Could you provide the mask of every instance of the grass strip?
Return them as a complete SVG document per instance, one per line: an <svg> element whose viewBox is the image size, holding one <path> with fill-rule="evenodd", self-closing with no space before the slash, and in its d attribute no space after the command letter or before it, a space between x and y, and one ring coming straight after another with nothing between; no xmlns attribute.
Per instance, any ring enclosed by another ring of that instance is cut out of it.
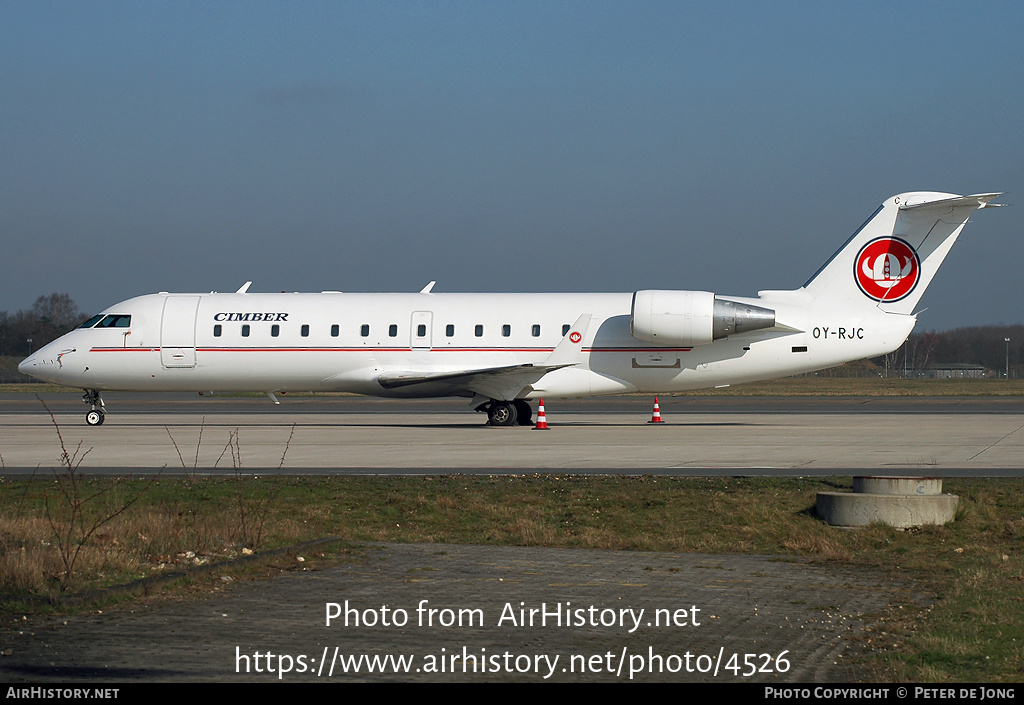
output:
<svg viewBox="0 0 1024 705"><path fill-rule="evenodd" d="M925 607L910 599L874 620L865 667L873 680L1019 682L1024 662L1024 479L946 479L944 490L962 497L957 520L945 526L902 531L879 525L851 531L829 527L813 515L816 492L851 488L846 478L717 478L599 477L543 474L522 476L320 477L159 478L129 510L105 524L83 547L72 581L61 575L50 523L40 517L59 498L52 479L4 480L0 485L0 587L9 609L44 597L103 589L194 566L228 562L251 551L268 551L331 535L346 541L425 542L774 555L838 563L906 578L934 600ZM82 494L102 499L87 511L101 514L144 486L145 480L83 477Z"/></svg>

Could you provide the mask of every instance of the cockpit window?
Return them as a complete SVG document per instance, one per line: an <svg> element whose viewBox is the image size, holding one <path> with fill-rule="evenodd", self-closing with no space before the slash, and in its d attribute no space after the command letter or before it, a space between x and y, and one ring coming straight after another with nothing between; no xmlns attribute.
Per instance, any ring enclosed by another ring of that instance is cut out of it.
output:
<svg viewBox="0 0 1024 705"><path fill-rule="evenodd" d="M128 328L131 324L131 315L108 314L94 327L99 328Z"/></svg>
<svg viewBox="0 0 1024 705"><path fill-rule="evenodd" d="M78 327L84 329L93 327L97 322L101 320L104 316L103 314L99 314L92 317Z"/></svg>

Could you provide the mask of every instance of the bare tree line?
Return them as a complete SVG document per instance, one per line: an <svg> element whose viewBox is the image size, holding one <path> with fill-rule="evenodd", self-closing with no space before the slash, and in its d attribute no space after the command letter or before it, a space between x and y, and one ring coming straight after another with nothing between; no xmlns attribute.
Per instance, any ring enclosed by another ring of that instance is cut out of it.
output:
<svg viewBox="0 0 1024 705"><path fill-rule="evenodd" d="M905 346L891 355L892 360L902 368L905 356L907 369L921 369L946 364L978 364L993 372L1001 374L1006 373L1007 357L1012 373L1015 368L1020 370L1024 361L1024 324L962 327L945 331L928 331L911 334ZM1021 377L1019 372L1014 376Z"/></svg>
<svg viewBox="0 0 1024 705"><path fill-rule="evenodd" d="M63 293L53 293L38 297L30 309L18 311L12 314L5 311L0 311L0 356L24 358L31 353L82 323L85 319L70 295Z"/></svg>

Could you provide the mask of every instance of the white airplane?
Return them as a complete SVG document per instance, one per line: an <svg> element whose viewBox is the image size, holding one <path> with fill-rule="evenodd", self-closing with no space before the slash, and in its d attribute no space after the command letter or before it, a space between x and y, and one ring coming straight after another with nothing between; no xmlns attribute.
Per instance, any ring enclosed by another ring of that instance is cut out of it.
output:
<svg viewBox="0 0 1024 705"><path fill-rule="evenodd" d="M530 399L669 392L724 386L811 371L894 351L905 341L916 323L914 308L973 211L992 206L997 193L966 196L933 192L910 192L888 198L802 288L759 292L757 298L721 296L705 291L645 290L621 294L433 294L433 281L418 293L350 294L335 292L278 294L248 293L249 282L234 293L144 295L116 304L33 354L19 365L20 371L39 379L86 390L87 424L98 425L104 422L103 391L263 392L277 404L275 392L338 391L389 397L466 397L494 426L531 423Z"/></svg>

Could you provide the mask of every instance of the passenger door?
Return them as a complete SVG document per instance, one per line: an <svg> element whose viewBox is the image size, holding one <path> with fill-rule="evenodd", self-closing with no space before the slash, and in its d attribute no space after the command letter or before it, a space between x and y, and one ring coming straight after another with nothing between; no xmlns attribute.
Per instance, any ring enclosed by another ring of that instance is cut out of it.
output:
<svg viewBox="0 0 1024 705"><path fill-rule="evenodd" d="M196 366L196 314L201 296L169 296L165 299L161 323L160 349L162 365L167 368L191 368Z"/></svg>

